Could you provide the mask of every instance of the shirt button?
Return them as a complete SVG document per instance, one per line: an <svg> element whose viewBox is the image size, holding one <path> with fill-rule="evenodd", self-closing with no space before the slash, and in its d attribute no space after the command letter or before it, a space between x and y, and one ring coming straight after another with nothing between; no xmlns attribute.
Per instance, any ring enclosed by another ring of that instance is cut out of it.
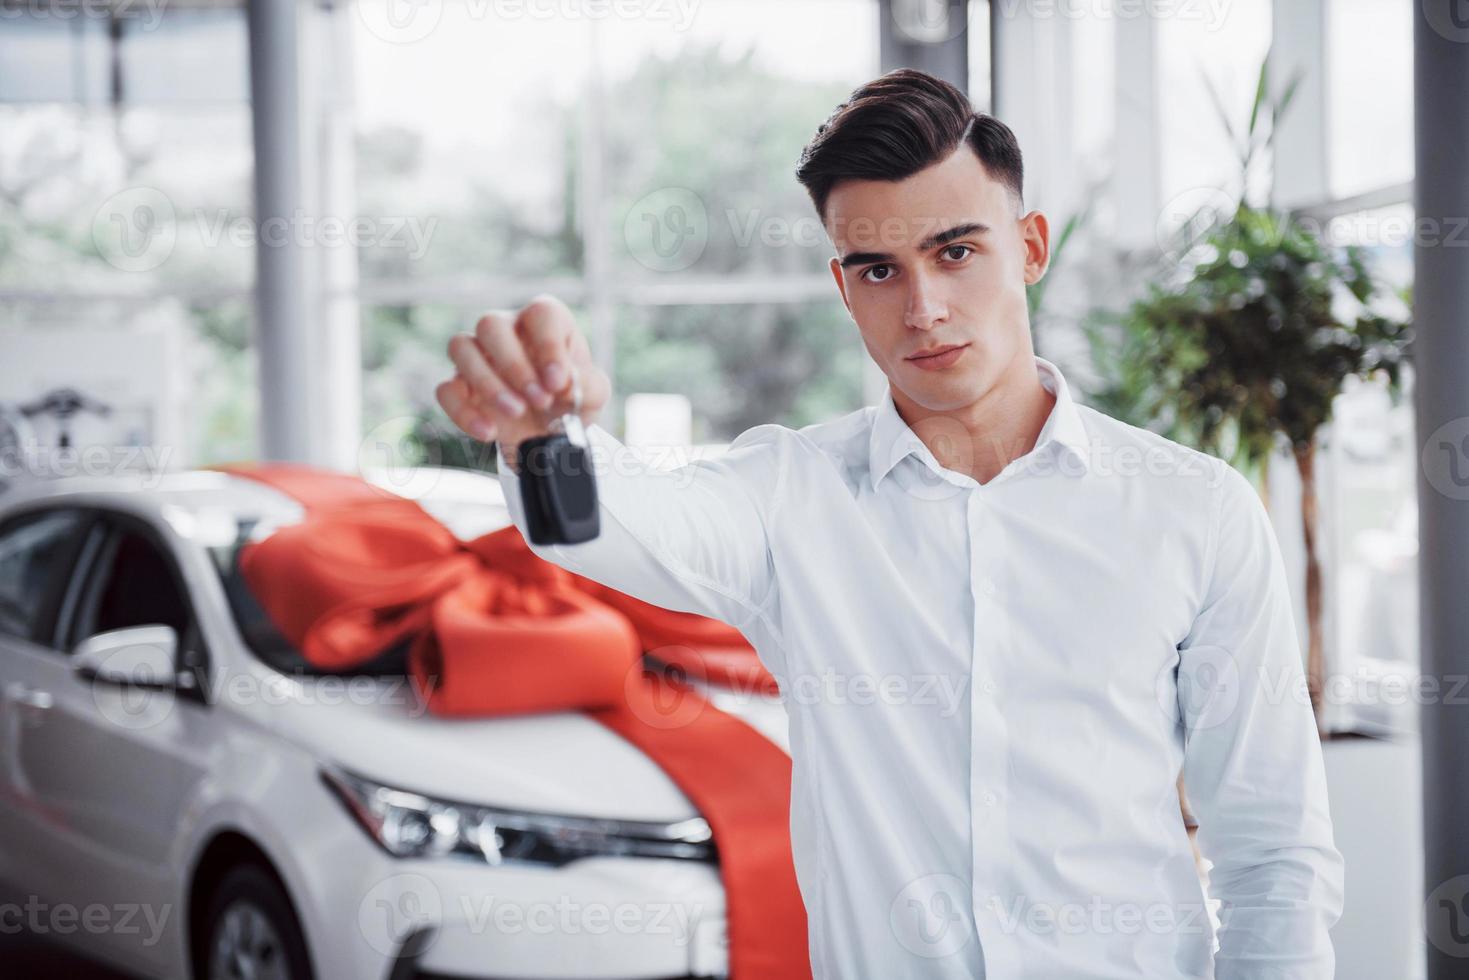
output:
<svg viewBox="0 0 1469 980"><path fill-rule="evenodd" d="M994 693L997 686L993 680L985 680L983 687L987 693Z"/></svg>
<svg viewBox="0 0 1469 980"><path fill-rule="evenodd" d="M998 801L998 795L991 791L984 794L984 801L986 805L991 806L995 805Z"/></svg>
<svg viewBox="0 0 1469 980"><path fill-rule="evenodd" d="M986 577L981 582L981 590L985 595L994 596L996 589L995 584L991 578Z"/></svg>

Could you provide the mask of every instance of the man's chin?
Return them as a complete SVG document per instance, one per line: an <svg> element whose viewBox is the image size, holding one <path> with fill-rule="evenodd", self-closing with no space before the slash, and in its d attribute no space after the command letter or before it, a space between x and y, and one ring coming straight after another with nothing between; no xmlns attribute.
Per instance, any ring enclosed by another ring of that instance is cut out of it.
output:
<svg viewBox="0 0 1469 980"><path fill-rule="evenodd" d="M951 372L927 372L917 369L908 369L902 384L890 384L907 396L910 401L931 412L946 412L964 408L977 400L985 389L986 378L978 371Z"/></svg>

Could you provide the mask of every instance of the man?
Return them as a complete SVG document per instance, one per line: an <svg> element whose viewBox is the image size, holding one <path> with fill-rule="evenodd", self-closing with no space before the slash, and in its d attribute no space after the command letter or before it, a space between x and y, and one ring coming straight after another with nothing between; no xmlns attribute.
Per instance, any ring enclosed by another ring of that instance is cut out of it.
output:
<svg viewBox="0 0 1469 980"><path fill-rule="evenodd" d="M1341 914L1343 864L1332 837L1321 754L1277 545L1261 503L1246 479L1222 462L1079 405L1061 372L1032 351L1025 289L1047 270L1049 223L1039 211L1022 212L1022 155L1009 128L972 108L960 90L920 71L895 70L858 90L819 129L796 170L835 246L830 269L844 303L889 386L878 405L799 430L760 424L739 435L724 456L664 473L648 468L599 425L588 427L604 506L599 540L537 549L544 558L656 604L715 616L740 628L781 683L792 736L792 852L809 919L812 970L817 978L1330 978L1335 965L1328 930ZM593 419L610 391L564 305L543 297L516 314L490 314L449 346L457 374L437 392L444 409L464 430L498 442L503 465L526 436L545 431L545 406L564 411L570 363L584 382L583 416ZM1179 806L1180 771L1197 818L1221 925L1215 935ZM516 522L524 528L515 475L501 467Z"/></svg>

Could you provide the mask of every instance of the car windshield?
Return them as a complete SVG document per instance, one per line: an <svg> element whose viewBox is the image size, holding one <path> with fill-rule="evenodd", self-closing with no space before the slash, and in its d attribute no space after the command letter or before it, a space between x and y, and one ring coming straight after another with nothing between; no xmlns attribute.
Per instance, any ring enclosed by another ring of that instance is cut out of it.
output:
<svg viewBox="0 0 1469 980"><path fill-rule="evenodd" d="M280 632L254 594L240 568L240 557L257 521L241 519L236 539L232 543L209 546L208 551L220 577L234 621L245 644L254 655L269 666L283 673L292 674L374 676L402 676L407 674L407 653L412 641L410 637L381 652L365 662L347 670L329 670L312 665L294 644Z"/></svg>

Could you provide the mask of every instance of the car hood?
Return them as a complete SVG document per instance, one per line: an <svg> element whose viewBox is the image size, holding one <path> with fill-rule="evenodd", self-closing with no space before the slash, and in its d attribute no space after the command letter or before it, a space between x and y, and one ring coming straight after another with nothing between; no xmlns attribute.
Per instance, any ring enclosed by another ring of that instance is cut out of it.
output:
<svg viewBox="0 0 1469 980"><path fill-rule="evenodd" d="M618 819L676 821L699 815L691 801L654 761L611 729L580 710L493 718L441 718L428 713L405 678L288 678L278 675L283 696L273 700L269 722L276 730L323 760L385 785L457 802ZM715 707L736 715L788 752L785 710L779 700L702 688Z"/></svg>

